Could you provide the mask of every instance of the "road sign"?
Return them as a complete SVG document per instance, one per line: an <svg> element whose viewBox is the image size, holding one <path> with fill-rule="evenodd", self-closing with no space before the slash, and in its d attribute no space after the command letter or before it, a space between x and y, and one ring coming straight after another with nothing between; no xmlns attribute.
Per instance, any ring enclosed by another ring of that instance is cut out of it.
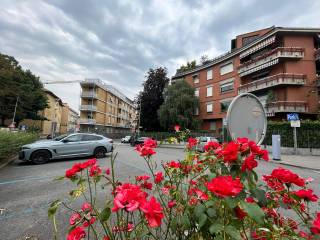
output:
<svg viewBox="0 0 320 240"><path fill-rule="evenodd" d="M290 121L298 121L299 120L299 116L298 113L291 113L287 114L287 120Z"/></svg>
<svg viewBox="0 0 320 240"><path fill-rule="evenodd" d="M291 125L291 127L296 127L294 128L299 127L300 127L300 120L295 120L297 121L290 121Z"/></svg>
<svg viewBox="0 0 320 240"><path fill-rule="evenodd" d="M226 126L227 126L227 120L225 116L223 119L223 125Z"/></svg>

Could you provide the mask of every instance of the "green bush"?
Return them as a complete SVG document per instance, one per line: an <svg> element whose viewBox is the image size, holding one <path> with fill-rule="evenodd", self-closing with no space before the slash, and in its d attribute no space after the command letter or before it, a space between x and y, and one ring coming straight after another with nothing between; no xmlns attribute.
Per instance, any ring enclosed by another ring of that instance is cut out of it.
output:
<svg viewBox="0 0 320 240"><path fill-rule="evenodd" d="M36 140L38 137L38 135L34 133L10 132L0 131L0 161L1 161L9 157L10 157L18 152L21 146L32 142Z"/></svg>
<svg viewBox="0 0 320 240"><path fill-rule="evenodd" d="M297 144L299 148L320 148L320 121L301 121L301 127L297 128ZM286 147L294 147L293 134L293 128L291 127L289 122L275 122L269 121L268 124L266 136L263 143L267 145L272 145L272 135L281 135L281 146Z"/></svg>

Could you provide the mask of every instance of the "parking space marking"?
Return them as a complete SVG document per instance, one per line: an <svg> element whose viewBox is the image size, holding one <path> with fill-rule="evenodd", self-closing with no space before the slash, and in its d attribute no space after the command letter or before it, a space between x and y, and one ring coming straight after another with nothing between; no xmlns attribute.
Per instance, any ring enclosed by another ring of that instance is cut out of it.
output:
<svg viewBox="0 0 320 240"><path fill-rule="evenodd" d="M46 176L42 177L29 177L21 179L17 179L6 181L0 182L0 185L12 184L13 183L23 182L37 180L41 180L50 178L50 176ZM51 178L53 178L52 176Z"/></svg>

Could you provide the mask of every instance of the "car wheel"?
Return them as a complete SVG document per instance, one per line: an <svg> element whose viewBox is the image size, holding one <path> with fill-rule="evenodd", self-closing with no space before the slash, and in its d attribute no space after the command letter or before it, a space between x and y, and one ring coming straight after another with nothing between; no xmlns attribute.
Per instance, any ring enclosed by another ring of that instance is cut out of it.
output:
<svg viewBox="0 0 320 240"><path fill-rule="evenodd" d="M103 147L99 147L97 148L96 148L94 152L94 156L97 158L101 158L105 157L105 156L107 152L105 148Z"/></svg>
<svg viewBox="0 0 320 240"><path fill-rule="evenodd" d="M31 161L35 164L42 164L47 163L50 159L51 155L49 151L45 150L39 150L35 152L34 152L31 157Z"/></svg>

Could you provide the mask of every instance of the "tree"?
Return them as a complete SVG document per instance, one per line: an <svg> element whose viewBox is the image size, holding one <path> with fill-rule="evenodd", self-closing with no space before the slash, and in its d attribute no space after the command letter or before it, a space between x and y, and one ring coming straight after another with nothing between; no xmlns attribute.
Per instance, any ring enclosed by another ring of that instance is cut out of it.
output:
<svg viewBox="0 0 320 240"><path fill-rule="evenodd" d="M206 64L210 62L208 55L204 55L200 57L200 61L202 65Z"/></svg>
<svg viewBox="0 0 320 240"><path fill-rule="evenodd" d="M194 61L188 62L185 64L187 65L183 65L179 67L181 68L177 69L177 73L180 73L191 70L195 68L196 68L197 64L196 66L196 60L192 60Z"/></svg>
<svg viewBox="0 0 320 240"><path fill-rule="evenodd" d="M165 100L159 109L158 114L161 126L165 129L173 129L174 124L179 124L182 129L187 128L193 130L199 128L200 123L198 119L194 117L194 113L195 109L199 106L198 98L194 95L194 89L190 86L184 81L178 81L172 85L167 87L165 94Z"/></svg>
<svg viewBox="0 0 320 240"><path fill-rule="evenodd" d="M43 90L43 86L38 77L37 77L29 70L23 70L16 59L10 56L4 55L0 53L0 117L3 123L5 119L10 119L13 117L15 105L18 97L15 121L18 123L22 120L26 118L33 119L42 119L37 113L47 107L47 98Z"/></svg>
<svg viewBox="0 0 320 240"><path fill-rule="evenodd" d="M143 91L139 93L139 94L135 100L137 106L139 111L141 103L140 127L147 131L157 131L162 130L157 116L157 112L164 100L163 97L163 91L165 87L168 84L169 80L167 76L167 68L160 67L153 69L149 69L149 70L146 76L146 80L143 84Z"/></svg>

